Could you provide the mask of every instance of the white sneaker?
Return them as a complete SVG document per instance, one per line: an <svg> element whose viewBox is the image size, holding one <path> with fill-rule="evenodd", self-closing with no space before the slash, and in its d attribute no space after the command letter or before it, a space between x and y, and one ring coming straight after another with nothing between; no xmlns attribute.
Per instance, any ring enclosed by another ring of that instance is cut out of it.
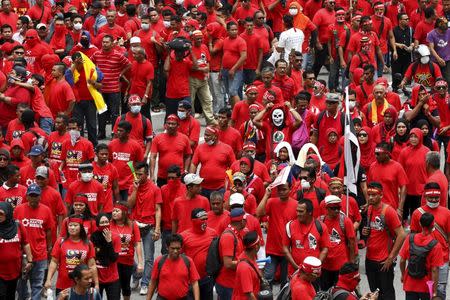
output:
<svg viewBox="0 0 450 300"><path fill-rule="evenodd" d="M140 295L147 295L148 291L148 287L146 286L142 286L140 290Z"/></svg>

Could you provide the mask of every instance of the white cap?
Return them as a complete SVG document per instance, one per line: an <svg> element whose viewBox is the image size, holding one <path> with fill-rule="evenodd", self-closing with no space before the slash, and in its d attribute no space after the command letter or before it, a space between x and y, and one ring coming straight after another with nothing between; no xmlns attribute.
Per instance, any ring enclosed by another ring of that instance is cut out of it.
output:
<svg viewBox="0 0 450 300"><path fill-rule="evenodd" d="M37 30L38 28L38 30L42 27L48 28L47 27L47 25L43 23L39 23L36 27Z"/></svg>
<svg viewBox="0 0 450 300"><path fill-rule="evenodd" d="M229 202L230 206L235 205L243 205L245 201L245 200L244 196L240 193L234 193L230 195L230 197Z"/></svg>
<svg viewBox="0 0 450 300"><path fill-rule="evenodd" d="M204 179L198 176L197 174L189 173L190 174L185 175L184 179L184 183L187 185L192 184L200 184L202 183Z"/></svg>
<svg viewBox="0 0 450 300"><path fill-rule="evenodd" d="M130 39L130 44L137 43L141 43L141 39L138 37L135 36Z"/></svg>
<svg viewBox="0 0 450 300"><path fill-rule="evenodd" d="M340 197L333 195L329 195L325 197L325 203L326 205L335 204L340 204L342 201Z"/></svg>

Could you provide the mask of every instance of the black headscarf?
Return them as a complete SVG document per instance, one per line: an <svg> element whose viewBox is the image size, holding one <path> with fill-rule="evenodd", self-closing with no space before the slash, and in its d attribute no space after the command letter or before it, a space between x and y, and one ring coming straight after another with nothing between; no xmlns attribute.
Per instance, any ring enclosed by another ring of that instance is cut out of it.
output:
<svg viewBox="0 0 450 300"><path fill-rule="evenodd" d="M397 119L397 120L395 124L395 129L399 123L401 123L405 124L407 128L405 134L402 136L401 136L396 132L394 139L395 142L401 145L409 140L409 132L410 128L409 127L409 123L406 119L402 118Z"/></svg>
<svg viewBox="0 0 450 300"><path fill-rule="evenodd" d="M4 222L0 223L0 238L7 240L14 238L16 236L18 228L17 224L13 218L13 209L10 203L6 202L0 202L0 210L4 211L6 218Z"/></svg>
<svg viewBox="0 0 450 300"><path fill-rule="evenodd" d="M427 135L425 136L424 134L423 139L423 145L429 148L431 152L432 150L433 152L433 141L431 137L432 135L432 129L428 121L424 119L420 119L416 124L416 127L420 129L425 125L427 126L429 130Z"/></svg>
<svg viewBox="0 0 450 300"><path fill-rule="evenodd" d="M96 259L100 265L106 267L117 260L119 254L115 252L113 247L112 242L108 243L103 235L103 231L98 230L97 230L91 234L91 240L94 246L95 250L95 255ZM104 213L99 213L96 218L96 224L99 228L100 219L104 216L110 218Z"/></svg>

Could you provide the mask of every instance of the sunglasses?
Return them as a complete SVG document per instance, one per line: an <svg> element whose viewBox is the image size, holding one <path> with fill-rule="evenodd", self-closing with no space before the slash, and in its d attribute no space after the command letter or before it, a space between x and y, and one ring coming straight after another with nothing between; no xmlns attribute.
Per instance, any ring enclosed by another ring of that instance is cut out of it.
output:
<svg viewBox="0 0 450 300"><path fill-rule="evenodd" d="M337 211L341 209L341 206L328 206L327 208L331 209L332 210Z"/></svg>
<svg viewBox="0 0 450 300"><path fill-rule="evenodd" d="M23 55L26 53L24 52L14 52L14 54L19 55Z"/></svg>
<svg viewBox="0 0 450 300"><path fill-rule="evenodd" d="M8 161L8 159L4 157L0 157L0 161Z"/></svg>
<svg viewBox="0 0 450 300"><path fill-rule="evenodd" d="M365 133L360 133L359 135L358 133L358 137L366 137L369 135Z"/></svg>
<svg viewBox="0 0 450 300"><path fill-rule="evenodd" d="M434 88L437 90L444 90L448 88L445 86L438 86Z"/></svg>

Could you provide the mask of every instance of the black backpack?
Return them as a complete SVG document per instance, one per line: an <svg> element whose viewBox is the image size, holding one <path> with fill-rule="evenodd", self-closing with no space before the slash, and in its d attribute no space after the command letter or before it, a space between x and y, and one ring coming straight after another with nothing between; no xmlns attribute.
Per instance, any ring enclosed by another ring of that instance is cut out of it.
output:
<svg viewBox="0 0 450 300"><path fill-rule="evenodd" d="M410 256L408 261L408 265L407 267L409 276L419 279L425 277L427 274L426 265L426 261L428 254L433 248L437 244L437 240L434 239L424 246L419 246L414 243L414 239L415 233L411 233L409 238L410 246Z"/></svg>
<svg viewBox="0 0 450 300"><path fill-rule="evenodd" d="M159 283L159 278L161 270L168 257L168 254L166 254L162 256L158 263L158 268L157 277L156 279ZM185 254L180 254L180 256L184 262L188 271L188 274L190 278L190 262L189 260Z"/></svg>
<svg viewBox="0 0 450 300"><path fill-rule="evenodd" d="M141 112L141 117L143 132L143 140L145 143L146 139L147 123L147 119ZM125 121L126 119L126 113L120 116L120 121Z"/></svg>
<svg viewBox="0 0 450 300"><path fill-rule="evenodd" d="M207 275L213 278L217 278L221 269L223 265L223 261L221 257L219 252L220 244L220 236L214 238L211 242L210 247L209 245L206 261L206 271ZM237 239L234 233L230 230L225 230L222 234L226 232L230 232L233 236L234 240L234 244L233 257L236 257Z"/></svg>

